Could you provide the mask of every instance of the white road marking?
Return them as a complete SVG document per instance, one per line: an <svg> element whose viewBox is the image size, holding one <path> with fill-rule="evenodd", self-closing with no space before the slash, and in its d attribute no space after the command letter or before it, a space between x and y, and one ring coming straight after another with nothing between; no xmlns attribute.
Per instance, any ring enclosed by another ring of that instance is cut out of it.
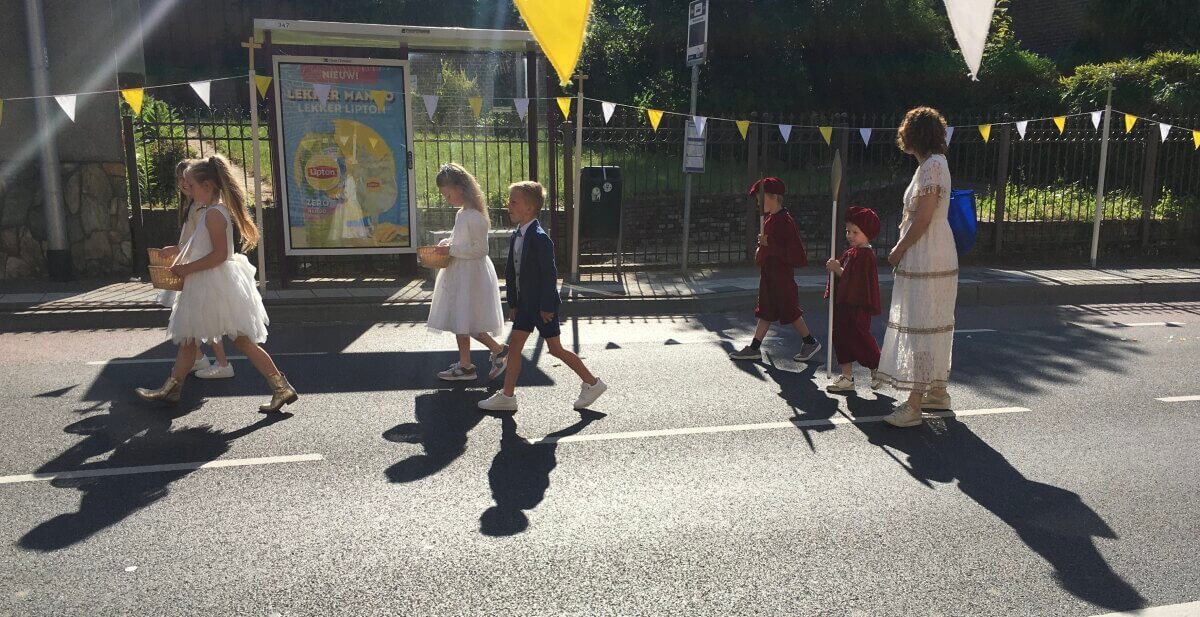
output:
<svg viewBox="0 0 1200 617"><path fill-rule="evenodd" d="M87 362L87 365L96 366L138 364L175 363L175 358L122 358L118 359L91 361ZM271 357L302 356L307 356L326 355L332 352L284 352L282 353L272 353ZM230 360L245 360L246 356L235 355L226 357Z"/></svg>
<svg viewBox="0 0 1200 617"><path fill-rule="evenodd" d="M1162 402L1172 403L1179 402L1183 402L1200 401L1200 395L1192 395L1190 396L1184 396L1168 397L1158 398L1155 400Z"/></svg>
<svg viewBox="0 0 1200 617"><path fill-rule="evenodd" d="M15 475L0 477L0 484L8 484L66 479L138 474L204 469L318 461L325 459L319 454L298 455L220 460L205 462L198 462L97 469Z"/></svg>
<svg viewBox="0 0 1200 617"><path fill-rule="evenodd" d="M790 428L816 427L883 422L883 416L870 416L847 418L843 416L837 416L825 419L801 420L748 424L683 428L609 433L574 435L559 437L546 437L527 440L531 444L619 440L687 435L772 430ZM1027 412L1032 410L1027 408L1017 407L956 411L947 411L925 412L926 415L944 418Z"/></svg>
<svg viewBox="0 0 1200 617"><path fill-rule="evenodd" d="M1167 605L1123 612L1110 613L1094 617L1194 617L1200 614L1200 602L1190 602L1190 603Z"/></svg>
<svg viewBox="0 0 1200 617"><path fill-rule="evenodd" d="M1185 325L1185 322L1114 322L1117 327L1160 327L1166 326L1171 327L1181 327Z"/></svg>
<svg viewBox="0 0 1200 617"><path fill-rule="evenodd" d="M954 334L975 333L982 333L997 332L993 329L962 329L960 330L956 329Z"/></svg>

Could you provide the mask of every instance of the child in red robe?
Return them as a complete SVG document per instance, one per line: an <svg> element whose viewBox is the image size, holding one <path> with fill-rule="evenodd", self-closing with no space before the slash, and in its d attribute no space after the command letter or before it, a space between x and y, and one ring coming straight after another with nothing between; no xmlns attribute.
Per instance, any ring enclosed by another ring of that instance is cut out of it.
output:
<svg viewBox="0 0 1200 617"><path fill-rule="evenodd" d="M803 337L802 349L792 358L798 362L807 361L820 351L821 346L811 334L802 316L803 312L798 305L798 292L793 269L807 265L807 256L796 225L791 215L783 206L783 196L786 190L784 183L776 177L767 177L753 184L748 193L756 196L766 215L763 231L759 236L755 260L760 269L760 280L758 306L755 313L758 322L753 341L741 350L729 354L731 358L737 360L761 360L760 346L773 320L792 327Z"/></svg>
<svg viewBox="0 0 1200 617"><path fill-rule="evenodd" d="M874 377L880 358L880 349L870 330L872 317L881 313L876 253L869 243L879 233L880 221L875 212L867 208L852 206L846 212L846 238L850 246L838 259L829 259L825 267L838 278L834 289L833 338L832 344L842 373L825 388L829 392L854 392L853 363L856 362L872 371L872 388L877 388ZM830 296L827 284L825 298Z"/></svg>

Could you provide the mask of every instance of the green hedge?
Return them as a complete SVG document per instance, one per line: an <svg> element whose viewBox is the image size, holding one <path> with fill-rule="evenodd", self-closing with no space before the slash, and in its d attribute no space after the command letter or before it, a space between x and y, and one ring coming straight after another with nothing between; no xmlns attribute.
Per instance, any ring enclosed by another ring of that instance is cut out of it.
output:
<svg viewBox="0 0 1200 617"><path fill-rule="evenodd" d="M1114 62L1078 66L1074 75L1062 79L1064 101L1074 111L1092 110L1104 106L1107 87L1111 80L1114 86L1113 107L1135 113L1172 115L1196 113L1200 96L1200 53L1187 54L1163 51L1143 59L1126 59Z"/></svg>

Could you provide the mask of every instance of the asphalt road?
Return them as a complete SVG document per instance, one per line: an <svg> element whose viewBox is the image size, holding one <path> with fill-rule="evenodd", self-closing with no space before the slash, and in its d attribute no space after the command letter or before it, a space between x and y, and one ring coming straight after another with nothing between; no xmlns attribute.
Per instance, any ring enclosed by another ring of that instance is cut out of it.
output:
<svg viewBox="0 0 1200 617"><path fill-rule="evenodd" d="M474 403L490 393L484 382L445 387L433 374L455 359L451 337L427 333L422 324L337 324L276 327L266 345L303 395L289 416L272 419L254 413L268 389L245 360L235 360L236 379L218 382L188 381L181 407L165 410L136 403L132 387L160 385L174 352L162 329L0 334L0 615L439 615L454 614L701 615L1024 615L1085 616L1200 601L1200 483L1197 479L1200 400L1165 402L1155 399L1200 395L1200 302L1174 304L960 309L952 392L959 417L931 418L919 429L895 429L877 421L895 401L860 386L859 397L825 395L823 363L794 364L795 334L774 330L763 364L733 364L725 353L745 343L752 324L744 315L595 319L565 323L564 338L612 388L589 412L572 411L578 380L541 347L528 347L517 415L480 415Z"/></svg>

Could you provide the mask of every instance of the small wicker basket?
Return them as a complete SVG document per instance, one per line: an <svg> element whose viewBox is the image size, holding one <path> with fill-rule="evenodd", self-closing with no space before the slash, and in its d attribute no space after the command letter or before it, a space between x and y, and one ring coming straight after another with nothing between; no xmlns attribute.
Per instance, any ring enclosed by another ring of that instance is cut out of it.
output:
<svg viewBox="0 0 1200 617"><path fill-rule="evenodd" d="M176 260L165 258L161 249L151 247L148 251L149 261L149 272L153 288L175 291L182 291L185 281L170 271Z"/></svg>
<svg viewBox="0 0 1200 617"><path fill-rule="evenodd" d="M450 260L450 256L437 253L439 247L435 246L422 246L417 249L417 254L418 260L422 266L433 269L438 269L448 267Z"/></svg>

